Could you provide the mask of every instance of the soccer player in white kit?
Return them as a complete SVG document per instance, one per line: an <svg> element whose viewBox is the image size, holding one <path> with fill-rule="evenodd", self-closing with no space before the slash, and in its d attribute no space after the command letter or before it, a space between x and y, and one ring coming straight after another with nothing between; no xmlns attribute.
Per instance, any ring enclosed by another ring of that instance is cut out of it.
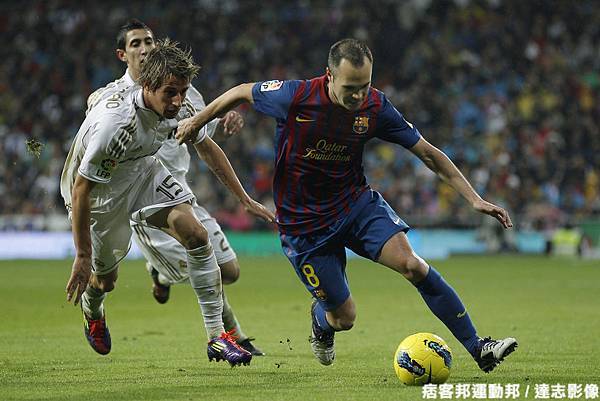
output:
<svg viewBox="0 0 600 401"><path fill-rule="evenodd" d="M146 265L153 281L153 296L160 304L168 302L170 291L170 286L174 284L188 282L188 273L185 248L172 237L161 231L130 220L134 238L147 261ZM140 74L141 66L148 52L155 47L154 34L148 26L139 20L133 18L120 27L117 37L117 45L116 54L119 59L127 64L127 70L122 77L95 91L89 96L87 113L104 99L135 84ZM220 269L223 284L231 284L238 280L240 269L237 257L218 223L205 209L194 202L192 205L196 216L207 230ZM186 144L181 145L173 138L168 138L156 154L175 179L191 192L186 180L186 175L190 166L190 157ZM223 322L226 331L232 333L238 344L257 357L265 354L251 343L251 339L245 334L223 291ZM213 137L217 132L226 137L237 133L243 127L243 119L237 112L231 111L221 119L216 119L207 125L207 135ZM190 85L182 108L176 118L181 120L191 113L204 109L206 105L202 96L193 85Z"/></svg>
<svg viewBox="0 0 600 401"><path fill-rule="evenodd" d="M84 317L84 332L87 340L94 350L101 354L108 354L112 346L103 304L106 293L114 290L119 264L129 250L131 236L130 219L142 224L160 229L172 236L185 248L190 282L198 298L209 340L207 349L208 359L225 360L233 365L249 363L253 355L236 344L234 338L223 330L222 311L221 278L219 268L205 228L195 217L192 209L193 195L186 187L177 181L154 155L177 126L176 117L182 108L188 88L199 67L194 64L189 52L184 52L173 42L165 40L148 53L139 78L139 84L115 93L101 102L90 111L79 130L67 157L61 178L61 192L71 219L76 254L67 288L67 300L81 305ZM203 132L193 146L217 176L245 206L247 211L268 221L273 221L273 214L248 196L241 185L222 150Z"/></svg>

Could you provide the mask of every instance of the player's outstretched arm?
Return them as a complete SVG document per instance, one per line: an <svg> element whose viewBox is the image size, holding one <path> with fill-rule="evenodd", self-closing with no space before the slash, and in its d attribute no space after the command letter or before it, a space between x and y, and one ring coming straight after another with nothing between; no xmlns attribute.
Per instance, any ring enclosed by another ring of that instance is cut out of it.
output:
<svg viewBox="0 0 600 401"><path fill-rule="evenodd" d="M177 140L180 144L190 140L194 141L200 129L210 121L217 117L222 116L229 111L236 107L240 104L246 102L253 103L252 90L254 83L245 83L230 89L218 97L201 111L194 116L190 118L180 121L176 135Z"/></svg>
<svg viewBox="0 0 600 401"><path fill-rule="evenodd" d="M275 219L274 214L261 204L253 200L245 191L226 156L220 147L209 137L207 135L200 143L193 144L198 154L207 164L212 171L217 177L240 201L244 206L246 211L269 222L274 222Z"/></svg>
<svg viewBox="0 0 600 401"><path fill-rule="evenodd" d="M450 185L466 199L474 209L482 213L487 214L495 218L502 224L504 228L509 228L513 226L509 214L505 209L486 201L480 197L457 167L447 156L447 155L421 137L417 143L409 150L418 157L433 171L444 181Z"/></svg>
<svg viewBox="0 0 600 401"><path fill-rule="evenodd" d="M78 304L91 276L91 264L92 252L90 230L90 193L95 183L77 174L72 191L72 229L76 254L72 269L71 275L66 287L67 297L68 302L73 301L74 305Z"/></svg>

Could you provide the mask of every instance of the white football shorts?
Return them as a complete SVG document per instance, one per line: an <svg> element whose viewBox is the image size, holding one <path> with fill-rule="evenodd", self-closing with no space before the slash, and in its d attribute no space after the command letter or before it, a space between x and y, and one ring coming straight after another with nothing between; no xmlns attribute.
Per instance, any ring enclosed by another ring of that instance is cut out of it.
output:
<svg viewBox="0 0 600 401"><path fill-rule="evenodd" d="M175 180L161 162L153 157L147 161L147 168L134 179L127 183L122 182L96 185L91 195L101 199L95 204L102 204L91 209L91 221L90 226L92 245L92 269L95 274L100 275L108 274L117 268L120 261L125 257L131 246L131 235L130 220L134 220L141 224L146 224L146 219L163 208L194 201L194 195L182 185ZM127 190L115 191L120 195L110 198L116 192L110 188L118 187L123 190L124 185L128 185ZM121 167L126 168L126 164Z"/></svg>

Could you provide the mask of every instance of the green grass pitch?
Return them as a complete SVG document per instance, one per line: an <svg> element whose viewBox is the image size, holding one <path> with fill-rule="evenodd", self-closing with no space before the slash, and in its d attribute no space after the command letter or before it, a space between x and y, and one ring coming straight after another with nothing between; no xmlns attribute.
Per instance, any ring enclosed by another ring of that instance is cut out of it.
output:
<svg viewBox="0 0 600 401"><path fill-rule="evenodd" d="M241 258L242 270L240 281L225 290L245 330L269 356L253 359L251 366L231 369L226 363L208 363L206 355L206 338L193 292L187 285L176 286L167 305L157 305L150 293L150 281L141 261L127 262L121 268L117 288L106 301L107 317L113 340L113 350L107 357L100 356L89 347L83 336L81 311L65 302L64 288L69 274L71 261L0 261L0 400L422 400L421 389L406 387L397 380L392 365L394 350L404 337L415 332L431 331L446 339L453 351L454 361L449 383L519 383L523 385L541 383L600 383L600 267L597 261L520 256L473 257L454 257L434 264L462 297L481 335L515 336L520 344L518 350L489 375L480 372L462 347L429 311L413 287L398 274L367 261L353 260L349 263L348 274L359 317L352 331L336 335L337 358L333 366L323 367L314 359L307 340L310 328L308 295L283 257L261 258Z"/></svg>

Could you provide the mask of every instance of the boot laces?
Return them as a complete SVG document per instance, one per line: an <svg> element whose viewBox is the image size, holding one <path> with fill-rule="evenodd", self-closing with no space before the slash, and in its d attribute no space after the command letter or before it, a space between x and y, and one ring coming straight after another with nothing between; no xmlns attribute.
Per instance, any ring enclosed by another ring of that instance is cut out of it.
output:
<svg viewBox="0 0 600 401"><path fill-rule="evenodd" d="M482 346L482 350L487 352L488 351L492 350L499 342L500 341L492 340L491 337L487 337L483 339L484 343Z"/></svg>
<svg viewBox="0 0 600 401"><path fill-rule="evenodd" d="M225 340L237 349L245 353L249 351L244 350L236 341L236 339L234 335L236 331L235 329L230 330L230 331L222 333L220 337L221 338Z"/></svg>

